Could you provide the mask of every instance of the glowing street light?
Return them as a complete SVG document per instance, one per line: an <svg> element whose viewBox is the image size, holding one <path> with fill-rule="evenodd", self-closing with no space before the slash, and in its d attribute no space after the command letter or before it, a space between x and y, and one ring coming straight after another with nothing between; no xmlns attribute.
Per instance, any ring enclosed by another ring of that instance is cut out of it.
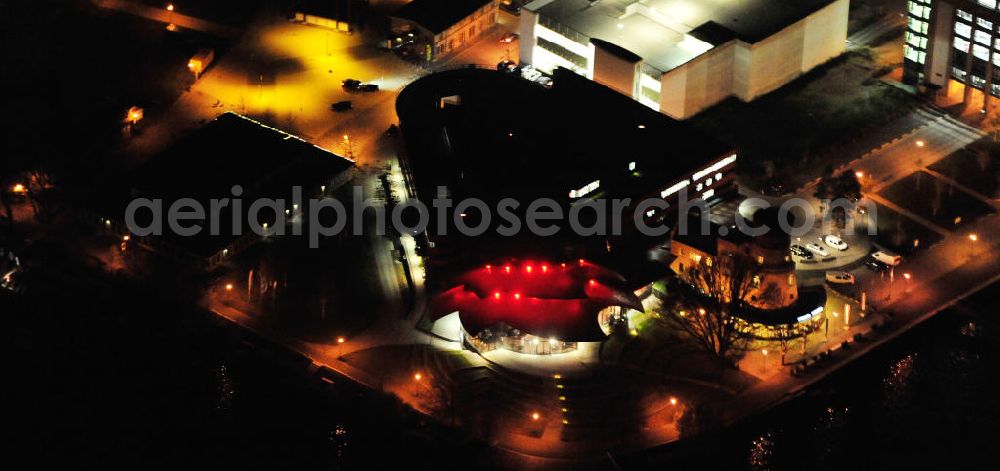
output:
<svg viewBox="0 0 1000 471"><path fill-rule="evenodd" d="M418 372L414 374L414 380L419 382L420 381L422 380L422 374Z"/></svg>
<svg viewBox="0 0 1000 471"><path fill-rule="evenodd" d="M676 406L678 402L677 398L672 396L672 397L669 398L669 403L670 401L671 406Z"/></svg>
<svg viewBox="0 0 1000 471"><path fill-rule="evenodd" d="M531 415L531 419L534 421L536 421L540 420L541 415L537 412L533 412Z"/></svg>
<svg viewBox="0 0 1000 471"><path fill-rule="evenodd" d="M905 288L904 293L908 293L910 289L910 285L911 275L910 273L904 273L903 276L905 280Z"/></svg>
<svg viewBox="0 0 1000 471"><path fill-rule="evenodd" d="M133 106L128 109L125 121L129 124L133 126L143 119L144 114L143 109L137 106Z"/></svg>
<svg viewBox="0 0 1000 471"><path fill-rule="evenodd" d="M762 356L762 368L766 373L766 361L768 353L769 353L767 349L763 349L761 350Z"/></svg>
<svg viewBox="0 0 1000 471"><path fill-rule="evenodd" d="M12 185L11 191L12 193L17 194L25 194L27 193L27 189L24 184L19 183Z"/></svg>
<svg viewBox="0 0 1000 471"><path fill-rule="evenodd" d="M337 338L337 342L338 344L342 344L347 340L343 337L339 337Z"/></svg>
<svg viewBox="0 0 1000 471"><path fill-rule="evenodd" d="M969 254L970 258L974 256L975 244L978 240L978 235L974 233L968 235L968 239L973 243L971 244L970 245L970 250Z"/></svg>
<svg viewBox="0 0 1000 471"><path fill-rule="evenodd" d="M923 147L925 146L925 142L922 140L917 140L915 144L916 144L917 147Z"/></svg>

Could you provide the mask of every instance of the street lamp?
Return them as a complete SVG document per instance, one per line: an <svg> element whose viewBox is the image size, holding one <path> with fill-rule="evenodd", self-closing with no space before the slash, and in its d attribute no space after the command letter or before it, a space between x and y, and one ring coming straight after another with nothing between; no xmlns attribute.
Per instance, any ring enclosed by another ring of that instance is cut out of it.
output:
<svg viewBox="0 0 1000 471"><path fill-rule="evenodd" d="M762 349L761 354L762 352L762 368L765 373L766 371L766 361L768 353L768 349Z"/></svg>
<svg viewBox="0 0 1000 471"><path fill-rule="evenodd" d="M915 144L916 144L917 147L923 147L925 146L925 142L922 140L917 140Z"/></svg>
<svg viewBox="0 0 1000 471"><path fill-rule="evenodd" d="M904 288L904 293L909 293L910 286L911 274L909 273L904 273L903 276L906 281L905 290Z"/></svg>
<svg viewBox="0 0 1000 471"><path fill-rule="evenodd" d="M536 421L540 420L540 414L537 412L533 412L531 415L531 419L534 421Z"/></svg>
<svg viewBox="0 0 1000 471"><path fill-rule="evenodd" d="M978 240L978 235L974 233L968 235L968 239L973 243L971 244L970 245L970 250L969 255L971 259L974 256L975 244Z"/></svg>
<svg viewBox="0 0 1000 471"><path fill-rule="evenodd" d="M414 374L414 380L419 382L422 378L422 374L418 372Z"/></svg>

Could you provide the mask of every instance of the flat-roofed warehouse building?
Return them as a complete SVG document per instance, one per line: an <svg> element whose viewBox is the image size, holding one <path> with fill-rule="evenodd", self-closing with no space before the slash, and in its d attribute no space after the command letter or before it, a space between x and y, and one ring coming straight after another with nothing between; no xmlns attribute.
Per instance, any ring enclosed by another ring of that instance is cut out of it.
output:
<svg viewBox="0 0 1000 471"><path fill-rule="evenodd" d="M558 67L567 68L610 87L674 118L684 119L732 95L747 102L778 88L802 74L842 53L846 43L849 0L536 0L523 7L519 25L521 61L547 73Z"/></svg>
<svg viewBox="0 0 1000 471"><path fill-rule="evenodd" d="M390 16L391 30L396 33L412 32L421 36L421 40L427 42L426 60L433 61L458 50L474 42L484 33L496 24L500 0L412 0Z"/></svg>

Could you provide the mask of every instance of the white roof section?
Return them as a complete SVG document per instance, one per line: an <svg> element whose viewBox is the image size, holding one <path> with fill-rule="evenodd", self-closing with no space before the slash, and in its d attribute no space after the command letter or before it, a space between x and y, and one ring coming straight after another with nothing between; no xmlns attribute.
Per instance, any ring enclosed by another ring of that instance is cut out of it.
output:
<svg viewBox="0 0 1000 471"><path fill-rule="evenodd" d="M620 46L642 57L647 64L665 72L691 60L714 47L710 42L699 40L688 33L710 21L722 30L731 32L732 37L753 43L765 38L832 2L834 0L534 0L523 7L528 10L555 21L588 37L600 39Z"/></svg>

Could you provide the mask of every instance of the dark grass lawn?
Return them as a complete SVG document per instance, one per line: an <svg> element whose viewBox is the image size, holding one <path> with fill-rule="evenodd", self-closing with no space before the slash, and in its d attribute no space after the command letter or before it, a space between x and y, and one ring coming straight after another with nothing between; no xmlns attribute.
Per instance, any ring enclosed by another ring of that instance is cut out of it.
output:
<svg viewBox="0 0 1000 471"><path fill-rule="evenodd" d="M992 155L985 149L965 148L928 167L989 198L995 198L1000 197L1000 156Z"/></svg>
<svg viewBox="0 0 1000 471"><path fill-rule="evenodd" d="M900 206L946 229L962 226L981 217L995 212L993 208L962 190L921 170L910 175L881 191L881 195Z"/></svg>
<svg viewBox="0 0 1000 471"><path fill-rule="evenodd" d="M882 205L877 204L877 241L902 255L910 255L920 248L925 248L939 241L943 238L937 233L902 215Z"/></svg>
<svg viewBox="0 0 1000 471"><path fill-rule="evenodd" d="M690 119L696 128L736 145L741 154L741 174L750 177L762 174L764 169L771 167L784 174L790 184L798 185L811 178L826 165L836 167L882 142L887 138L910 129L916 124L902 117L915 106L915 100L905 92L872 78L879 65L869 56L860 52L849 52L813 70L781 88L749 103L744 103L734 98L726 100Z"/></svg>

